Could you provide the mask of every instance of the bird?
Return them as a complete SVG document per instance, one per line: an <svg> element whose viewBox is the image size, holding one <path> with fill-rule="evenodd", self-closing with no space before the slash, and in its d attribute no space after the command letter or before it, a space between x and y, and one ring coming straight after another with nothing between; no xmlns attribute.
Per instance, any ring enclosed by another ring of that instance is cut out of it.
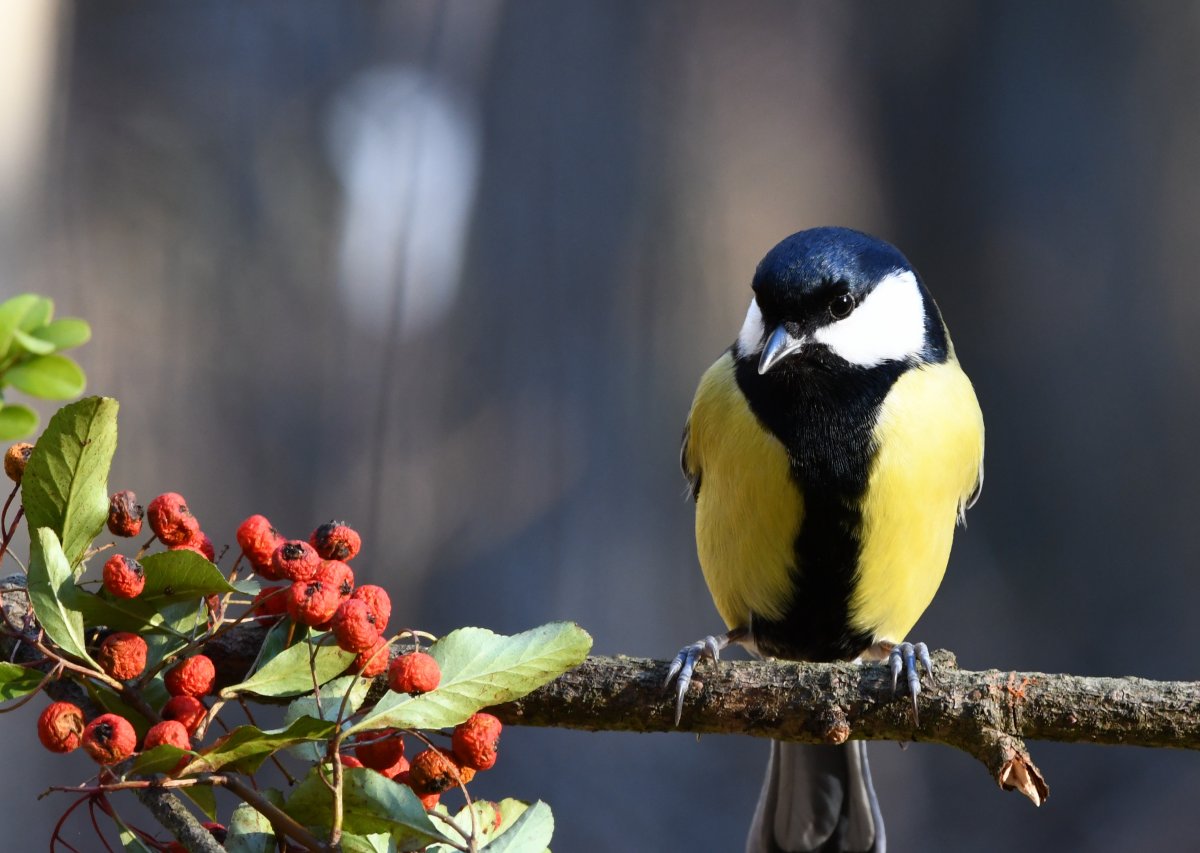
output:
<svg viewBox="0 0 1200 853"><path fill-rule="evenodd" d="M670 665L667 684L675 684L677 725L696 664L737 643L759 657L815 662L887 660L894 688L902 671L916 714L921 668L933 677L928 647L905 639L935 595L946 570L955 529L979 496L984 476L984 424L974 387L960 365L939 308L916 270L899 250L883 240L847 227L819 227L791 234L766 253L752 277L752 300L736 340L701 377L684 430L680 460L694 502L697 554L708 589L727 631L684 647ZM862 740L839 746L773 742L766 775L747 841L747 853L886 850L886 836Z"/></svg>

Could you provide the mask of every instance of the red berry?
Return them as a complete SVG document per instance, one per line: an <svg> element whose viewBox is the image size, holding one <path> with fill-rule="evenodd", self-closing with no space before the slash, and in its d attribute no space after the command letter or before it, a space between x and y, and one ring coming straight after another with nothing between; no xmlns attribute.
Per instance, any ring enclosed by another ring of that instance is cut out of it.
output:
<svg viewBox="0 0 1200 853"><path fill-rule="evenodd" d="M351 665L351 670L360 674L365 678L373 678L382 674L388 669L390 657L388 642L382 637L378 637L371 649L359 653Z"/></svg>
<svg viewBox="0 0 1200 853"><path fill-rule="evenodd" d="M332 620L332 631L340 647L345 650L358 653L372 649L381 635L371 608L365 601L350 598L342 602L336 611Z"/></svg>
<svg viewBox="0 0 1200 853"><path fill-rule="evenodd" d="M351 598L365 601L370 607L374 614L374 621L380 633L384 633L391 614L391 604L389 595L382 587L368 584L357 587L351 594Z"/></svg>
<svg viewBox="0 0 1200 853"><path fill-rule="evenodd" d="M105 563L102 571L104 587L112 596L123 599L131 599L140 595L144 588L145 584L144 568L137 560L114 553Z"/></svg>
<svg viewBox="0 0 1200 853"><path fill-rule="evenodd" d="M165 493L153 499L146 508L146 515L152 530L162 543L168 546L180 545L191 539L198 533L200 528L198 520L192 515L183 497L177 493Z"/></svg>
<svg viewBox="0 0 1200 853"><path fill-rule="evenodd" d="M455 727L452 738L452 746L455 756L464 766L479 770L488 770L496 763L498 743L502 728L501 722L493 715L481 712L473 715L465 722Z"/></svg>
<svg viewBox="0 0 1200 853"><path fill-rule="evenodd" d="M418 795L423 807L428 811L433 810L437 805L440 799L441 793L429 793L431 794Z"/></svg>
<svg viewBox="0 0 1200 853"><path fill-rule="evenodd" d="M35 446L27 442L22 442L10 446L4 455L4 472L15 484L20 484L25 469Z"/></svg>
<svg viewBox="0 0 1200 853"><path fill-rule="evenodd" d="M287 595L287 609L289 617L297 624L312 626L318 626L330 620L340 604L340 597L335 588L325 585L318 578L311 581L299 581L292 584Z"/></svg>
<svg viewBox="0 0 1200 853"><path fill-rule="evenodd" d="M195 697L201 697L211 692L214 686L216 677L215 668L211 660L206 655L198 654L185 659L168 670L163 677L168 691L172 696L188 695Z"/></svg>
<svg viewBox="0 0 1200 853"><path fill-rule="evenodd" d="M45 748L55 753L69 753L80 746L85 727L83 711L71 702L59 701L51 704L40 715L37 724L38 737Z"/></svg>
<svg viewBox="0 0 1200 853"><path fill-rule="evenodd" d="M393 765L378 771L387 778L403 783L407 783L407 777L410 770L410 764L406 757L401 756Z"/></svg>
<svg viewBox="0 0 1200 853"><path fill-rule="evenodd" d="M179 544L170 546L169 550L191 550L199 554L211 562L215 562L215 549L211 540L208 536L201 531L197 530L193 536L186 541Z"/></svg>
<svg viewBox="0 0 1200 853"><path fill-rule="evenodd" d="M189 695L181 695L173 697L164 704L161 714L164 720L175 720L184 725L190 735L194 735L207 713L207 707L198 699Z"/></svg>
<svg viewBox="0 0 1200 853"><path fill-rule="evenodd" d="M149 750L161 745L169 745L184 749L191 749L191 741L187 727L182 723L176 720L165 720L150 728L143 740L143 750Z"/></svg>
<svg viewBox="0 0 1200 853"><path fill-rule="evenodd" d="M361 545L361 540L359 534L343 522L331 521L317 528L311 535L309 541L322 559L346 561L352 560L359 552Z"/></svg>
<svg viewBox="0 0 1200 853"><path fill-rule="evenodd" d="M415 652L396 656L390 663L388 673L389 687L396 692L417 695L437 689L441 675L439 666L434 658L424 652Z"/></svg>
<svg viewBox="0 0 1200 853"><path fill-rule="evenodd" d="M99 764L108 765L117 763L135 753L137 745L137 735L130 722L117 714L107 713L96 718L85 727L82 740L83 749Z"/></svg>
<svg viewBox="0 0 1200 853"><path fill-rule="evenodd" d="M326 560L321 562L315 579L335 589L341 599L350 597L354 589L354 575L352 570L345 562L334 560Z"/></svg>
<svg viewBox="0 0 1200 853"><path fill-rule="evenodd" d="M107 524L109 531L114 535L124 537L138 536L141 530L144 510L137 502L135 492L128 490L123 490L115 493L111 496Z"/></svg>
<svg viewBox="0 0 1200 853"><path fill-rule="evenodd" d="M252 515L243 521L237 530L236 537L239 546L255 571L269 580L278 580L271 563L273 554L283 538L263 515Z"/></svg>
<svg viewBox="0 0 1200 853"><path fill-rule="evenodd" d="M281 543L272 554L272 567L277 577L294 581L308 581L315 577L322 561L310 544L301 540L288 540Z"/></svg>
<svg viewBox="0 0 1200 853"><path fill-rule="evenodd" d="M339 759L343 766L360 768L364 767L363 763L357 758L343 753L339 753Z"/></svg>
<svg viewBox="0 0 1200 853"><path fill-rule="evenodd" d="M287 613L287 588L282 586L269 586L261 589L254 597L251 608L261 621L273 621Z"/></svg>
<svg viewBox="0 0 1200 853"><path fill-rule="evenodd" d="M360 735L356 750L356 754L364 766L381 771L394 767L404 756L404 743L400 736L400 729L387 728L365 732Z"/></svg>
<svg viewBox="0 0 1200 853"><path fill-rule="evenodd" d="M102 669L113 678L123 682L138 677L145 669L148 652L147 643L139 635L127 632L116 632L107 636L99 647L96 658Z"/></svg>

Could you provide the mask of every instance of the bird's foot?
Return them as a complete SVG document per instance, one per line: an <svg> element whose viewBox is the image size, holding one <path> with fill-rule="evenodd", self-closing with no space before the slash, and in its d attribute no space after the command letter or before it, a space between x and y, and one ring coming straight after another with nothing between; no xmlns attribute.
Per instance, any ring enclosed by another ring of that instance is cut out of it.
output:
<svg viewBox="0 0 1200 853"><path fill-rule="evenodd" d="M917 664L918 660L932 681L934 677L932 663L928 647L923 642L913 643L903 642L894 646L889 653L889 666L892 676L892 690L895 695L901 671L905 673L907 682L907 691L912 698L915 726L919 727L919 714L917 700L922 688Z"/></svg>
<svg viewBox="0 0 1200 853"><path fill-rule="evenodd" d="M676 682L676 694L675 725L680 722L684 698L691 683L696 663L705 658L711 659L715 663L719 663L720 652L741 636L741 632L732 631L726 634L718 636L708 636L681 649L672 661L663 688L669 688L673 680Z"/></svg>

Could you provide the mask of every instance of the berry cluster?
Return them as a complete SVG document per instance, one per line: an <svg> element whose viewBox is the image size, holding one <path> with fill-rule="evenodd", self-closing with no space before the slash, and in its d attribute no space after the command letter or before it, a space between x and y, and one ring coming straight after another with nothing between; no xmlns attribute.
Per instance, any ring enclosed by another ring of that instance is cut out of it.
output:
<svg viewBox="0 0 1200 853"><path fill-rule="evenodd" d="M235 536L242 556L257 576L272 584L261 588L250 605L249 618L272 624L286 617L296 626L325 631L339 647L356 655L350 670L370 679L385 674L390 690L416 696L437 689L442 676L435 657L418 650L392 656L386 631L392 612L391 598L381 586L356 584L350 563L361 550L360 534L343 522L331 521L316 528L307 539L286 539L264 515L252 515L240 524ZM429 746L408 761L404 737L425 737L397 729L379 729L358 734L339 757L344 766L368 768L411 788L427 808L433 809L445 791L469 783L477 772L493 767L502 723L489 713L477 713L452 731L450 748ZM189 750L210 712L202 699L214 691L217 675L213 660L197 652L175 662L161 674L169 698L157 711L160 718L141 737L141 750L167 745ZM45 709L38 721L38 737L49 750L66 753L81 746L100 765L118 764L138 751L138 737L131 722L116 713L104 713L87 722L82 709L68 702L55 702ZM181 495L169 492L156 497L143 509L132 491L120 491L111 496L107 528L116 536L137 536L145 518L158 541L171 550L187 548L214 560L214 547ZM94 656L106 675L129 686L146 676L148 645L140 634L114 630L104 635ZM113 553L102 566L103 587L114 599L137 599L146 589L147 570L136 557Z"/></svg>

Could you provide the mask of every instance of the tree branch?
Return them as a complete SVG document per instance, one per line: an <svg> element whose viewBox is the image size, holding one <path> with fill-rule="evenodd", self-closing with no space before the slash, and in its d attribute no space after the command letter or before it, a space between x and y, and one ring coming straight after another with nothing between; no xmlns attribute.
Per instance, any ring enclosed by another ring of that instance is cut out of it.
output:
<svg viewBox="0 0 1200 853"><path fill-rule="evenodd" d="M701 665L689 692L679 727L674 726L672 696L663 690L666 662L627 658L590 658L581 666L522 699L491 710L506 724L648 732L735 733L810 743L841 743L848 739L936 742L959 748L980 760L1003 789L1019 791L1039 806L1048 797L1048 787L1025 747L1024 739L1200 749L1200 682L1158 682L1137 678L1093 678L1057 674L958 670L950 652L935 653L936 684L927 679L920 700L920 727L914 727L909 700L892 694L890 675L882 664L805 664L786 662L738 662Z"/></svg>

